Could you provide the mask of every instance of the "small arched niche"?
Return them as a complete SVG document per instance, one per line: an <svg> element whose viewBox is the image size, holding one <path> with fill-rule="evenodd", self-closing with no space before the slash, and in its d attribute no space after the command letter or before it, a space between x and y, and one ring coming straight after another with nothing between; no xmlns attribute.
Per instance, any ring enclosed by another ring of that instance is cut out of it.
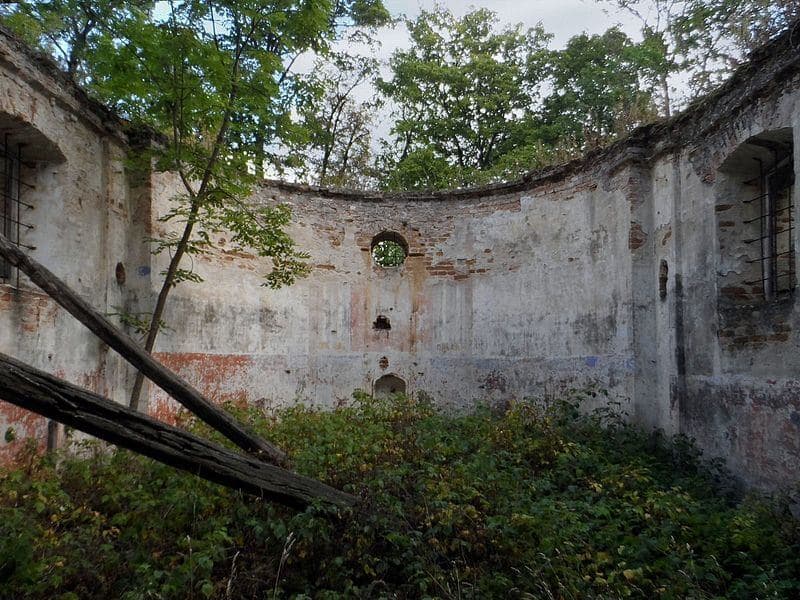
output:
<svg viewBox="0 0 800 600"><path fill-rule="evenodd" d="M373 385L373 396L376 398L387 398L395 394L405 394L407 389L405 380L394 374L387 374L376 380Z"/></svg>
<svg viewBox="0 0 800 600"><path fill-rule="evenodd" d="M407 242L401 234L391 231L383 231L375 236L371 243L371 255L376 265L385 268L398 267L403 264L408 255L409 247Z"/></svg>
<svg viewBox="0 0 800 600"><path fill-rule="evenodd" d="M391 330L391 324L390 320L387 316L383 315L379 315L376 319L373 324L373 330L384 330L386 331Z"/></svg>

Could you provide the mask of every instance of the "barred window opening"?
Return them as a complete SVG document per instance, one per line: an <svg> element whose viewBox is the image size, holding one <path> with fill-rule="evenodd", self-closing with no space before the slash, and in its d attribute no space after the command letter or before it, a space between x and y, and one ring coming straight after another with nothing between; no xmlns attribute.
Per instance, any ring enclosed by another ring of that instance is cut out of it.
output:
<svg viewBox="0 0 800 600"><path fill-rule="evenodd" d="M33 248L22 243L23 232L34 227L28 221L28 213L33 207L22 200L23 189L30 186L23 181L22 174L22 145L10 143L9 134L4 134L0 143L0 188L2 196L0 200L0 231L12 244L29 249ZM14 283L19 286L19 274L6 259L0 258L0 283Z"/></svg>
<svg viewBox="0 0 800 600"><path fill-rule="evenodd" d="M749 244L755 244L759 249L760 257L749 260L760 265L760 279L745 282L752 285L762 284L765 299L773 299L780 295L792 292L796 285L796 272L794 250L794 212L793 191L795 178L793 152L773 143L769 144L759 141L773 152L773 159L769 162L757 158L759 165L759 195L750 201L758 205L759 209L758 215L749 221L758 223L760 236L745 241Z"/></svg>
<svg viewBox="0 0 800 600"><path fill-rule="evenodd" d="M718 286L720 302L727 306L755 305L761 302L777 300L790 296L797 287L795 227L795 164L793 130L787 127L763 132L744 141L723 162L715 186L719 252L717 263Z"/></svg>

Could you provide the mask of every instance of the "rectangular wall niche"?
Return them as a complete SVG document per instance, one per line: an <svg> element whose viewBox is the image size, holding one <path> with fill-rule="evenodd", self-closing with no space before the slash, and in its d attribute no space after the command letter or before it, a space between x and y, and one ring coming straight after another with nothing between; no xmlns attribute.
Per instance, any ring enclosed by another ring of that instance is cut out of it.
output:
<svg viewBox="0 0 800 600"><path fill-rule="evenodd" d="M391 330L391 326L390 319L383 315L379 315L373 324L373 329L378 330L387 330L385 331Z"/></svg>

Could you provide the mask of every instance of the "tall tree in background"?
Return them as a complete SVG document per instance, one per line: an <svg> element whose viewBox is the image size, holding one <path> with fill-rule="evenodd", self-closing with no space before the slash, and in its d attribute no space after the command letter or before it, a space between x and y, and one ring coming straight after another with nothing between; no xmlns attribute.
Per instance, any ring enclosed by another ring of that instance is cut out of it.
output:
<svg viewBox="0 0 800 600"><path fill-rule="evenodd" d="M610 0L610 3L640 19L644 41L653 52L660 52L662 58L658 75L662 112L668 117L676 106L680 107L697 97L710 91L728 77L735 68L739 66L749 53L783 31L800 16L800 3L795 0ZM671 86L680 81L682 93L672 99Z"/></svg>
<svg viewBox="0 0 800 600"><path fill-rule="evenodd" d="M154 16L155 12L131 10L128 18L109 22L85 57L91 90L131 121L146 124L164 137L163 143L154 144L150 158L158 169L172 171L179 176L184 188L162 220L169 223L165 236L155 241L155 252L169 251L170 258L155 305L146 324L146 351L153 351L171 289L183 281L199 281L199 275L183 265L188 255L207 253L213 248L213 233L224 229L230 233L230 244L271 259L273 267L264 284L274 287L289 284L306 271L303 253L299 252L284 230L291 216L288 206L255 206L245 201L253 178L247 174L254 161L263 155L264 130L277 137L291 134L291 103L285 100L295 80L290 73L293 56L310 49L322 51L345 25L375 25L389 18L380 0L340 0L333 5L325 0L173 0L158 3L165 14ZM131 405L137 408L143 379L139 373L131 395Z"/></svg>
<svg viewBox="0 0 800 600"><path fill-rule="evenodd" d="M658 116L654 103L654 92L670 69L656 35L637 44L616 27L601 35L581 34L570 39L564 51L549 51L546 46L550 37L541 27L525 30L520 26L497 30L495 14L487 10L476 10L459 19L441 7L407 23L412 41L411 49L396 52L390 62L394 78L377 84L394 106L393 140L387 144L381 159L386 175L382 183L387 188L449 187L510 178L530 169L570 158L589 148L599 146Z"/></svg>
<svg viewBox="0 0 800 600"><path fill-rule="evenodd" d="M100 37L112 30L116 24L130 18L137 12L148 12L155 4L155 0L107 0L103 2L88 0L50 0L27 2L7 2L0 10L4 23L30 44L51 54L71 77L79 83L85 83L90 70L86 63L87 58L96 50L96 44Z"/></svg>
<svg viewBox="0 0 800 600"><path fill-rule="evenodd" d="M91 69L86 65L96 48L97 41L114 28L116 24L131 18L136 13L149 12L155 4L155 0L107 0L103 2L88 0L51 0L35 2L7 2L0 10L4 24L32 46L37 47L52 55L72 78L79 83L85 83Z"/></svg>
<svg viewBox="0 0 800 600"><path fill-rule="evenodd" d="M670 117L674 109L674 102L671 77L685 67L685 60L678 55L676 47L671 38L675 19L683 13L685 2L681 0L615 0L611 2L640 20L642 39L642 49L650 54L652 70L652 93L659 100L658 105L662 115Z"/></svg>
<svg viewBox="0 0 800 600"><path fill-rule="evenodd" d="M373 94L372 98L359 99L359 94L368 93L378 72L379 63L376 59L340 52L318 61L309 78L310 85L316 92L300 109L301 121L309 139L298 148L305 156L305 170L316 184L358 188L369 187L374 180L371 170L372 155L371 148L373 119L382 102Z"/></svg>
<svg viewBox="0 0 800 600"><path fill-rule="evenodd" d="M748 53L765 43L785 29L800 16L800 4L795 0L686 0L683 11L674 18L672 28L675 45L679 54L685 56L692 76L692 88L695 96L709 91L724 80L746 57Z"/></svg>
<svg viewBox="0 0 800 600"><path fill-rule="evenodd" d="M379 88L396 108L392 134L394 138L383 157L384 165L392 175L383 183L389 187L440 187L444 185L465 185L507 174L498 170L504 158L517 147L516 140L528 133L533 120L531 110L537 103L547 55L546 47L549 37L540 26L526 30L519 25L498 31L495 13L484 9L475 10L458 19L445 9L438 8L432 11L423 11L417 19L406 23L411 37L411 48L397 51L391 58L392 80L379 82Z"/></svg>
<svg viewBox="0 0 800 600"><path fill-rule="evenodd" d="M643 82L656 78L659 65L658 55L651 52L649 46L634 43L625 33L615 27L600 35L581 34L570 39L565 49L554 53L550 68L553 91L544 101L542 130L547 132L546 137L551 144L574 144L581 150L600 146L641 124L653 120L656 116L652 95Z"/></svg>

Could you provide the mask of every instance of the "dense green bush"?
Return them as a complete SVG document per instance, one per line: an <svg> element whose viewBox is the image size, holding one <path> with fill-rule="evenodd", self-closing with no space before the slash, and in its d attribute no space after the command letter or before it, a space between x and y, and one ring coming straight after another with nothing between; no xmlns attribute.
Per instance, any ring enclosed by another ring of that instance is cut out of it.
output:
<svg viewBox="0 0 800 600"><path fill-rule="evenodd" d="M41 457L33 449L19 457L19 467L0 475L0 598L575 598L792 598L800 587L800 527L774 502L741 500L720 491L720 471L701 466L691 443L645 434L606 413L582 417L571 402L545 408L529 403L516 404L500 415L484 409L468 416L449 417L402 396L383 402L359 395L353 406L326 413L298 406L269 419L250 409L239 414L291 453L297 470L357 494L362 499L357 510L336 516L316 507L299 513L229 491L124 451L108 453L86 443L83 458Z"/></svg>

